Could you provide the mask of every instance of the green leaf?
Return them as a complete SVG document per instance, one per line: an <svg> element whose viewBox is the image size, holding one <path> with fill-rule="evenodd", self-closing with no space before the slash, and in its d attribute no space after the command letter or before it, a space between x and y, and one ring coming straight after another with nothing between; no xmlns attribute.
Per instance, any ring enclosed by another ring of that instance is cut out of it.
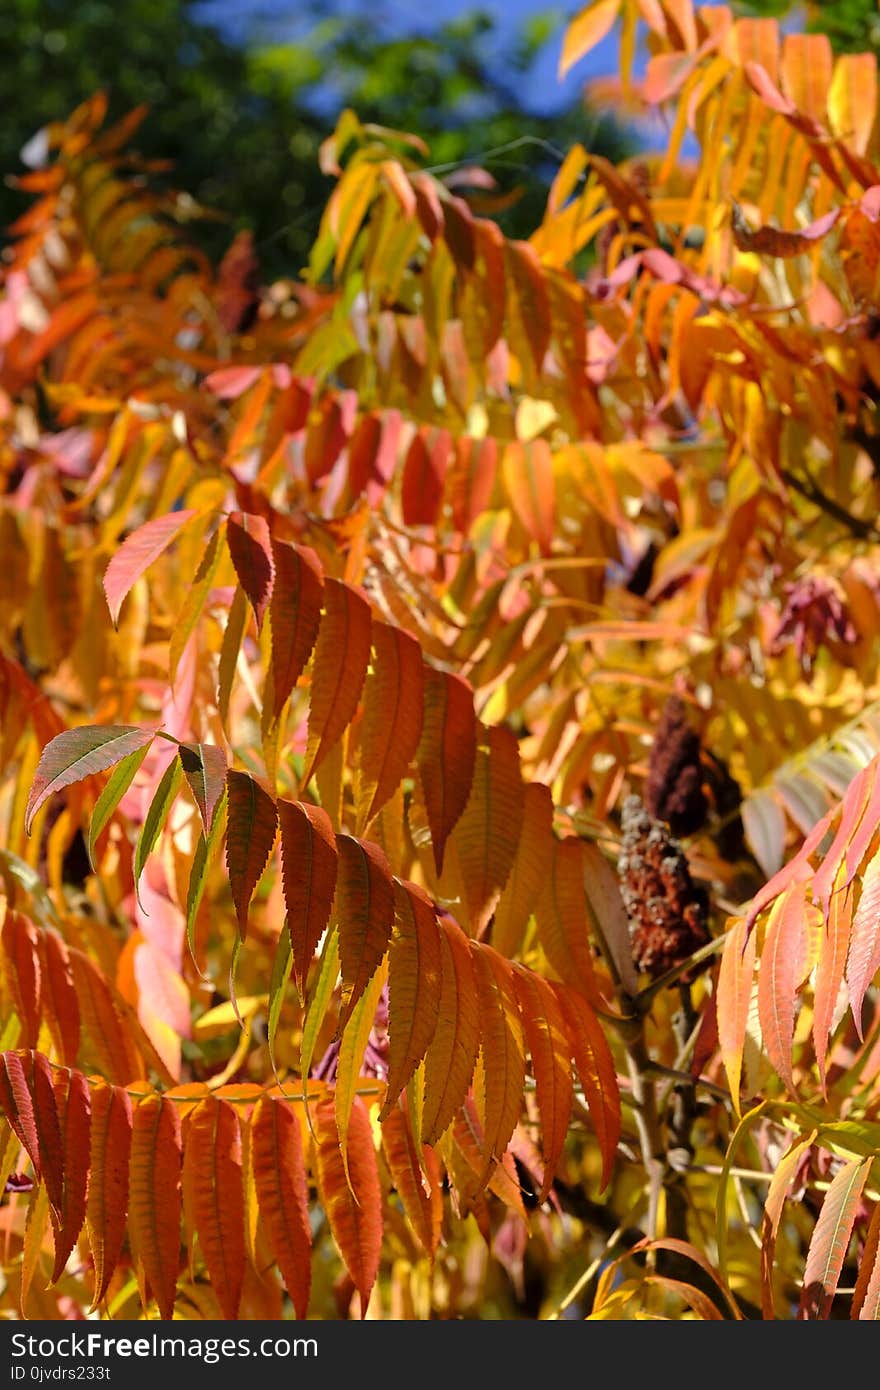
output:
<svg viewBox="0 0 880 1390"><path fill-rule="evenodd" d="M274 1047L286 990L291 974L293 959L290 934L286 921L280 934L273 962L269 988L269 1005L267 1038L270 1061L277 1080L277 1070L274 1053Z"/></svg>
<svg viewBox="0 0 880 1390"><path fill-rule="evenodd" d="M213 858L225 827L227 799L225 789L215 809L214 816L208 836L201 835L198 842L189 878L186 907L186 923L187 939L191 956L198 969L195 953L195 939L194 935L195 921L204 892L208 868Z"/></svg>
<svg viewBox="0 0 880 1390"><path fill-rule="evenodd" d="M95 871L95 850L98 839L112 817L125 793L130 786L148 751L150 744L146 742L142 747L129 754L117 765L97 801L94 808L90 824L88 843L88 851L90 863Z"/></svg>
<svg viewBox="0 0 880 1390"><path fill-rule="evenodd" d="M339 956L338 929L334 928L326 935L314 992L309 1002L303 1024L301 1043L301 1070L303 1093L307 1095L307 1084L319 1032L324 1021L329 1001L339 976Z"/></svg>
<svg viewBox="0 0 880 1390"><path fill-rule="evenodd" d="M170 807L178 791L182 775L182 771L179 758L176 754L165 771L159 783L140 831L135 850L134 869L134 879L139 902L139 883L146 861L153 849L159 834L167 818Z"/></svg>

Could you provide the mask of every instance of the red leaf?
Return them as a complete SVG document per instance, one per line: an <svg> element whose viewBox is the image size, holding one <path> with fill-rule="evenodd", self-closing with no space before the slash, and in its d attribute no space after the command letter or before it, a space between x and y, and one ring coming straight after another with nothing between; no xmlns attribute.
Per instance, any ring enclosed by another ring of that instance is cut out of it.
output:
<svg viewBox="0 0 880 1390"><path fill-rule="evenodd" d="M184 1179L187 1190L192 1194L193 1214L209 1277L225 1319L236 1320L243 1287L245 1261L244 1210L241 1132L235 1106L212 1097L200 1102L189 1117L185 1158L185 1164L190 1173Z"/></svg>
<svg viewBox="0 0 880 1390"><path fill-rule="evenodd" d="M117 625L123 601L137 580L167 548L193 518L200 514L195 509L170 512L146 522L125 538L109 562L103 580L103 585L113 625Z"/></svg>
<svg viewBox="0 0 880 1390"><path fill-rule="evenodd" d="M21 1044L28 1048L36 1047L40 1028L41 1008L41 968L39 954L39 932L27 917L9 908L2 929L2 945L7 967L6 972L13 998L14 1007L22 1025Z"/></svg>
<svg viewBox="0 0 880 1390"><path fill-rule="evenodd" d="M185 777L196 801L206 835L210 832L215 810L222 796L226 782L227 760L224 750L216 745L198 743L194 744L181 744L178 751Z"/></svg>
<svg viewBox="0 0 880 1390"><path fill-rule="evenodd" d="M292 546L284 542L272 541L275 578L270 604L270 617L272 637L272 686L273 712L276 720L305 666L318 634L323 594L322 570L317 556L307 547Z"/></svg>
<svg viewBox="0 0 880 1390"><path fill-rule="evenodd" d="M329 920L336 886L337 852L335 836L327 813L319 807L282 799L278 803L281 838L283 891L292 952L295 983L301 999L305 997L306 978L317 946Z"/></svg>
<svg viewBox="0 0 880 1390"><path fill-rule="evenodd" d="M272 540L267 522L260 516L234 511L228 518L227 529L227 540L231 557L240 583L254 610L258 632L261 628L264 617L272 596L275 576Z"/></svg>
<svg viewBox="0 0 880 1390"><path fill-rule="evenodd" d="M461 676L427 667L425 672L424 717L417 757L437 872L441 873L446 842L467 802L473 778L476 749L476 724L473 708L473 691Z"/></svg>
<svg viewBox="0 0 880 1390"><path fill-rule="evenodd" d="M90 1170L86 1219L95 1272L95 1290L92 1307L97 1307L104 1297L119 1258L125 1233L128 1204L129 1162L132 1122L131 1104L127 1092L121 1088L100 1083L91 1092L91 1127Z"/></svg>
<svg viewBox="0 0 880 1390"><path fill-rule="evenodd" d="M452 920L439 923L442 961L442 976L437 1027L426 1054L422 1132L425 1142L432 1144L443 1134L466 1095L472 1079L481 1038L479 1003L469 940Z"/></svg>
<svg viewBox="0 0 880 1390"><path fill-rule="evenodd" d="M226 865L241 938L246 936L249 905L266 866L275 841L278 818L275 802L263 788L247 773L229 770L227 774L228 806L226 840Z"/></svg>
<svg viewBox="0 0 880 1390"><path fill-rule="evenodd" d="M545 1168L544 1178L538 1201L543 1202L549 1193L566 1138L572 1108L573 1090L571 1071L571 1053L565 1020L555 994L546 980L518 965L514 971L513 981L520 1006L522 1022L536 1084L536 1096L542 1131L542 1145Z"/></svg>
<svg viewBox="0 0 880 1390"><path fill-rule="evenodd" d="M61 1214L55 1232L55 1262L50 1282L55 1283L61 1277L85 1221L88 1185L91 1124L91 1104L89 1087L84 1076L76 1071L55 1074L54 1087L63 1143L63 1196Z"/></svg>
<svg viewBox="0 0 880 1390"><path fill-rule="evenodd" d="M41 1179L40 1147L33 1101L21 1055L13 1051L7 1051L0 1054L0 1105L13 1131L30 1158L36 1179ZM27 1059L30 1064L30 1054L23 1054Z"/></svg>
<svg viewBox="0 0 880 1390"><path fill-rule="evenodd" d="M335 913L339 926L339 950L342 985L342 999L339 1028L341 1034L359 998L387 952L394 920L394 892L391 873L386 857L379 846L343 834L336 837L339 856Z"/></svg>
<svg viewBox="0 0 880 1390"><path fill-rule="evenodd" d="M349 486L354 497L364 496L371 507L378 505L386 492L397 465L397 448L401 424L401 414L394 409L375 413L369 413L362 417L348 445L349 465Z"/></svg>
<svg viewBox="0 0 880 1390"><path fill-rule="evenodd" d="M308 1187L303 1157L300 1126L288 1103L266 1097L258 1102L250 1121L253 1173L258 1207L269 1246L294 1305L296 1316L302 1320L307 1316L311 1274L311 1229L309 1220Z"/></svg>
<svg viewBox="0 0 880 1390"><path fill-rule="evenodd" d="M602 1187L607 1186L612 1174L620 1132L620 1098L614 1061L607 1040L589 1003L574 989L554 984L553 988L566 1023L568 1040L595 1130L603 1160Z"/></svg>
<svg viewBox="0 0 880 1390"><path fill-rule="evenodd" d="M63 1146L51 1067L45 1056L38 1052L32 1052L30 1056L30 1084L40 1157L40 1169L54 1216L60 1219L63 1209Z"/></svg>
<svg viewBox="0 0 880 1390"><path fill-rule="evenodd" d="M106 770L131 753L151 742L154 732L131 726L106 725L102 726L83 726L63 731L45 747L38 763L26 808L25 825L28 834L37 811L50 795L93 774Z"/></svg>
<svg viewBox="0 0 880 1390"><path fill-rule="evenodd" d="M382 1199L377 1162L368 1112L362 1100L355 1096L348 1127L347 1172L343 1162L336 1122L334 1099L321 1100L313 1111L317 1177L321 1198L332 1236L361 1300L361 1316L365 1318L371 1290L378 1272L382 1238Z"/></svg>
<svg viewBox="0 0 880 1390"><path fill-rule="evenodd" d="M389 971L389 1063L386 1096L380 1118L387 1116L427 1051L435 1032L439 1016L442 974L441 942L434 905L421 888L413 884L394 881L395 921L390 948Z"/></svg>
<svg viewBox="0 0 880 1390"><path fill-rule="evenodd" d="M393 793L406 773L418 749L423 716L424 669L419 643L401 629L373 621L372 632L374 655L372 668L365 680L363 715L360 732L360 773L356 799L359 829L361 833Z"/></svg>
<svg viewBox="0 0 880 1390"><path fill-rule="evenodd" d="M406 526L436 525L447 472L453 453L453 440L448 430L436 428L423 428L416 433L409 447L404 464L401 485L401 501L403 521Z"/></svg>
<svg viewBox="0 0 880 1390"><path fill-rule="evenodd" d="M157 1093L140 1100L134 1109L130 1161L130 1200L129 1221L132 1244L154 1295L162 1318L170 1319L173 1314L181 1244L181 1143L180 1122L176 1104Z"/></svg>
<svg viewBox="0 0 880 1390"><path fill-rule="evenodd" d="M451 508L453 524L460 532L467 534L476 519L488 509L494 488L498 465L498 453L496 441L491 437L477 439L465 435L456 441L454 458L447 474L448 500Z"/></svg>
<svg viewBox="0 0 880 1390"><path fill-rule="evenodd" d="M314 652L305 764L301 785L305 786L324 758L344 732L356 713L369 660L371 641L371 616L369 603L352 587L329 577L324 584L324 611Z"/></svg>

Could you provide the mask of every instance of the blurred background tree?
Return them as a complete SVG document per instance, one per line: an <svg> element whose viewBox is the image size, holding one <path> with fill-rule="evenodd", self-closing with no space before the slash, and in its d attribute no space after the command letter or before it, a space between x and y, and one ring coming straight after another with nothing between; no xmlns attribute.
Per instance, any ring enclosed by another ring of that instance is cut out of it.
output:
<svg viewBox="0 0 880 1390"><path fill-rule="evenodd" d="M826 32L837 52L849 51L858 52L880 48L880 14L876 0L816 0L812 3L798 3L794 0L743 0L733 7L739 14L780 18L795 12L801 21L799 26L809 32Z"/></svg>
<svg viewBox="0 0 880 1390"><path fill-rule="evenodd" d="M137 138L143 156L173 161L172 182L224 217L196 227L196 235L217 258L239 228L250 227L266 274L293 274L304 266L330 186L318 169L317 150L343 104L353 106L360 118L419 133L430 145L432 163L453 166L473 160L488 167L499 182L497 214L509 235L526 235L537 223L557 162L549 146L562 151L578 139L614 159L625 153L625 137L610 117L588 112L578 97L559 108L558 92L541 90L528 78L537 54L562 28L562 14L542 8L511 37L488 14L471 10L419 35L394 32L374 6L309 1L287 6L297 37L289 39L283 23L260 30L239 25L241 41L204 15L224 10L173 0L4 0L0 7L0 77L4 92L4 119L0 128L0 165L7 176L21 170L20 150L41 125L64 116L97 88L107 89L115 117L144 102L152 109ZM28 204L8 180L0 189L0 223L5 228ZM252 7L240 4L232 8L238 21Z"/></svg>

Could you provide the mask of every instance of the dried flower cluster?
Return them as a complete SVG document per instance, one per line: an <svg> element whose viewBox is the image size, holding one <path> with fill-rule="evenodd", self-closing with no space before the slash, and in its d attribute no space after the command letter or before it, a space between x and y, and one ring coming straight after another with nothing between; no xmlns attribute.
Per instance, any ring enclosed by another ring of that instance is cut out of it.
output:
<svg viewBox="0 0 880 1390"><path fill-rule="evenodd" d="M622 894L629 918L633 957L636 968L654 979L686 960L697 949L709 940L707 924L707 898L704 890L694 883L682 848L663 825L649 814L639 797L632 795L625 800L622 810L623 841L618 863Z"/></svg>
<svg viewBox="0 0 880 1390"><path fill-rule="evenodd" d="M683 701L677 696L671 696L667 701L655 733L645 789L645 804L650 815L668 823L674 835L690 835L704 824L707 813L707 802L704 790L699 737L688 721Z"/></svg>

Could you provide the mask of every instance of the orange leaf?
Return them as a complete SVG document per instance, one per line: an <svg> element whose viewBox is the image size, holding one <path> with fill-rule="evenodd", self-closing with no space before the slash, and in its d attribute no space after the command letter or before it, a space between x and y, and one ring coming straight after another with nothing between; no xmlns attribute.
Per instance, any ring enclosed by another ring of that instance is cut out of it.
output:
<svg viewBox="0 0 880 1390"><path fill-rule="evenodd" d="M851 1008L858 1033L862 1037L862 1008L865 995L880 965L880 883L880 851L870 861L862 874L861 893L852 920L846 974Z"/></svg>
<svg viewBox="0 0 880 1390"><path fill-rule="evenodd" d="M278 819L277 809L274 800L250 774L229 769L227 776L228 804L226 839L226 865L241 938L245 939L250 902L264 872L275 841Z"/></svg>
<svg viewBox="0 0 880 1390"><path fill-rule="evenodd" d="M535 1079L537 1104L542 1126L542 1145L545 1168L543 1184L538 1199L542 1203L549 1193L566 1138L572 1108L573 1090L571 1071L571 1053L565 1021L557 999L548 982L533 972L517 965L514 971L514 985L519 1003L523 1028Z"/></svg>
<svg viewBox="0 0 880 1390"><path fill-rule="evenodd" d="M360 774L357 791L358 826L361 833L393 793L408 770L418 748L422 726L424 671L420 647L416 640L401 629L374 621L372 628L374 659L364 687L363 715L360 732Z"/></svg>
<svg viewBox="0 0 880 1390"><path fill-rule="evenodd" d="M514 861L497 905L491 929L491 940L494 948L510 958L518 952L527 923L552 867L554 843L552 832L553 802L549 789L541 783L531 782L526 785L523 798L523 819Z"/></svg>
<svg viewBox="0 0 880 1390"><path fill-rule="evenodd" d="M258 1102L250 1121L253 1172L258 1207L270 1249L292 1300L297 1318L304 1319L307 1315L311 1274L311 1230L309 1221L308 1188L303 1156L300 1126L288 1103L266 1097Z"/></svg>
<svg viewBox="0 0 880 1390"><path fill-rule="evenodd" d="M481 1037L479 1003L469 940L457 925L449 920L439 923L442 960L442 976L437 1027L426 1054L422 1133L425 1141L431 1145L443 1134L466 1095L472 1079Z"/></svg>
<svg viewBox="0 0 880 1390"><path fill-rule="evenodd" d="M583 844L576 836L569 836L555 843L552 869L535 909L538 939L554 971L566 982L574 985L590 998L596 997L592 953L587 930L588 917L584 881Z"/></svg>
<svg viewBox="0 0 880 1390"><path fill-rule="evenodd" d="M791 1054L793 1041L796 991L802 980L806 946L805 935L805 903L797 885L793 885L774 904L768 920L765 939L758 970L758 1013L763 1037L769 1059L790 1090L795 1091Z"/></svg>
<svg viewBox="0 0 880 1390"><path fill-rule="evenodd" d="M565 32L559 66L558 76L562 78L574 64L601 42L613 27L621 7L622 0L594 0L581 10L569 23Z"/></svg>
<svg viewBox="0 0 880 1390"><path fill-rule="evenodd" d="M304 668L318 635L323 594L322 570L318 558L311 549L273 540L273 558L275 578L270 601L270 618L272 641L272 688L273 712L276 720Z"/></svg>
<svg viewBox="0 0 880 1390"><path fill-rule="evenodd" d="M493 1159L500 1160L510 1141L522 1107L525 1067L523 1031L511 965L484 943L473 942L471 948L479 1004L484 1087L480 1106L484 1137L484 1173L488 1175Z"/></svg>
<svg viewBox="0 0 880 1390"><path fill-rule="evenodd" d="M543 268L535 250L529 242L508 239L504 244L504 250L508 289L508 334L519 357L519 334L523 335L533 362L535 373L541 374L552 331L552 319L548 292Z"/></svg>
<svg viewBox="0 0 880 1390"><path fill-rule="evenodd" d="M324 611L314 652L306 754L301 786L305 787L318 766L346 729L356 713L368 664L371 644L371 621L370 606L364 597L352 587L329 577L324 583Z"/></svg>
<svg viewBox="0 0 880 1390"><path fill-rule="evenodd" d="M456 441L454 458L447 473L447 502L451 509L453 525L464 534L468 533L474 523L489 507L494 487L498 463L497 444L493 437L477 438L462 436Z"/></svg>
<svg viewBox="0 0 880 1390"><path fill-rule="evenodd" d="M832 894L826 919L821 929L819 957L814 987L813 1040L817 1063L824 1093L826 1084L825 1063L829 1038L835 1021L835 1014L844 974L852 921L853 903L853 888L849 886Z"/></svg>
<svg viewBox="0 0 880 1390"><path fill-rule="evenodd" d="M190 1173L183 1179L192 1197L193 1217L200 1241L210 1281L216 1294L224 1319L233 1320L237 1317L244 1279L245 1251L241 1129L235 1107L212 1096L200 1102L189 1118L184 1164Z"/></svg>
<svg viewBox="0 0 880 1390"><path fill-rule="evenodd" d="M527 443L515 441L506 446L503 458L503 474L504 482L513 510L529 537L537 542L543 555L549 553L555 533L555 492L552 455L548 442L540 438Z"/></svg>
<svg viewBox="0 0 880 1390"><path fill-rule="evenodd" d="M877 1320L880 1315L880 1260L877 1255L880 1248L880 1202L876 1202L866 1235L851 1307L851 1318L862 1320Z"/></svg>
<svg viewBox="0 0 880 1390"><path fill-rule="evenodd" d="M590 1004L575 990L564 985L552 984L553 989L567 1025L567 1035L570 1048L595 1130L603 1160L602 1187L607 1186L612 1174L620 1132L621 1111L619 1090L614 1062L608 1043Z"/></svg>
<svg viewBox="0 0 880 1390"><path fill-rule="evenodd" d="M821 865L814 875L812 890L813 900L821 904L823 914L827 915L832 890L842 860L857 867L859 861L850 856L850 847L854 838L860 831L865 814L873 799L872 794L878 767L876 759L856 774L846 791L841 804L840 822L831 845L825 854ZM867 824L859 838L867 846L876 828L876 824Z"/></svg>
<svg viewBox="0 0 880 1390"><path fill-rule="evenodd" d="M6 971L15 1010L22 1025L21 1044L28 1048L36 1047L40 1028L41 1006L41 968L39 954L39 934L35 926L26 916L9 908L2 926L2 945L6 966Z"/></svg>
<svg viewBox="0 0 880 1390"><path fill-rule="evenodd" d="M443 1212L439 1170L432 1150L423 1146L420 1164L407 1110L399 1103L390 1107L382 1120L382 1149L393 1182L413 1231L429 1258L434 1259L439 1242ZM423 1165L431 1165L433 1172L430 1181L426 1183Z"/></svg>
<svg viewBox="0 0 880 1390"><path fill-rule="evenodd" d="M227 521L227 542L235 570L242 588L254 610L258 632L261 628L264 617L271 600L275 576L272 541L268 525L263 517L234 511Z"/></svg>
<svg viewBox="0 0 880 1390"><path fill-rule="evenodd" d="M177 511L149 520L127 536L112 556L104 575L103 584L113 626L117 626L120 611L125 598L137 580L167 548L193 518L199 514L195 509Z"/></svg>
<svg viewBox="0 0 880 1390"><path fill-rule="evenodd" d="M390 947L389 972L389 1066L386 1096L380 1118L387 1116L425 1054L436 1030L440 1007L442 971L441 940L434 906L423 890L414 884L394 881L395 922Z"/></svg>
<svg viewBox="0 0 880 1390"><path fill-rule="evenodd" d="M515 859L523 819L524 789L520 772L518 743L511 731L494 725L484 732L486 741L478 748L469 800L453 832L471 929L474 935L482 935L494 910Z"/></svg>
<svg viewBox="0 0 880 1390"><path fill-rule="evenodd" d="M91 1091L91 1144L86 1222L95 1271L95 1289L92 1307L97 1307L104 1297L120 1255L125 1233L129 1187L129 1158L131 1142L132 1116L130 1099L123 1088L99 1083Z"/></svg>
<svg viewBox="0 0 880 1390"><path fill-rule="evenodd" d="M446 842L467 802L473 777L476 752L476 724L473 708L473 693L469 684L459 676L429 668L425 671L424 719L417 757L437 873L441 873Z"/></svg>
<svg viewBox="0 0 880 1390"><path fill-rule="evenodd" d="M99 1061L99 1069L106 1078L120 1085L124 1085L144 1075L144 1068L129 1029L123 1025L120 1008L105 978L91 960L83 952L70 948L69 953L80 1016L88 1045Z"/></svg>
<svg viewBox="0 0 880 1390"><path fill-rule="evenodd" d="M633 996L638 992L638 976L634 966L628 918L621 894L618 876L600 850L592 843L585 840L582 844L583 879L587 913L595 940L604 945L625 991Z"/></svg>
<svg viewBox="0 0 880 1390"><path fill-rule="evenodd" d="M181 1144L180 1121L176 1105L159 1094L153 1094L140 1100L134 1109L130 1161L129 1221L132 1244L154 1295L162 1318L170 1319L173 1314L181 1241Z"/></svg>
<svg viewBox="0 0 880 1390"><path fill-rule="evenodd" d="M348 1136L348 1172L344 1166L337 1129L333 1098L320 1101L313 1111L317 1178L321 1199L332 1236L361 1300L361 1316L365 1318L371 1290L378 1272L382 1238L382 1197L372 1133L368 1112L362 1100L356 1096L350 1117Z"/></svg>
<svg viewBox="0 0 880 1390"><path fill-rule="evenodd" d="M802 1156L811 1146L817 1134L814 1129L807 1137L793 1143L775 1166L765 1201L762 1222L761 1255L762 1309L765 1320L774 1320L772 1277L775 1266L775 1244L786 1197L795 1172Z"/></svg>
<svg viewBox="0 0 880 1390"><path fill-rule="evenodd" d="M870 1172L871 1158L861 1158L844 1164L835 1175L826 1194L811 1237L803 1280L798 1318L807 1320L828 1318L847 1254L863 1191Z"/></svg>
<svg viewBox="0 0 880 1390"><path fill-rule="evenodd" d="M744 920L740 919L734 926L725 944L720 966L717 997L718 1034L721 1053L735 1107L738 1112L743 1057L753 985L756 944L755 931L748 932Z"/></svg>
<svg viewBox="0 0 880 1390"><path fill-rule="evenodd" d="M337 848L331 822L326 812L318 807L282 799L278 803L281 837L282 870L284 898L291 943L295 983L301 999L304 998L307 974L316 949L329 920L336 885L337 865Z"/></svg>
<svg viewBox="0 0 880 1390"><path fill-rule="evenodd" d="M394 893L390 868L381 847L372 843L361 841L347 835L337 836L339 858L335 913L339 926L339 949L342 984L342 1004L339 1023L340 1034L357 1002L387 951L394 920Z"/></svg>
<svg viewBox="0 0 880 1390"><path fill-rule="evenodd" d="M56 1073L54 1084L55 1097L61 1129L63 1148L63 1191L62 1208L55 1232L55 1262L50 1282L55 1283L61 1276L85 1221L88 1185L91 1121L91 1104L89 1087L82 1073L75 1071Z"/></svg>

